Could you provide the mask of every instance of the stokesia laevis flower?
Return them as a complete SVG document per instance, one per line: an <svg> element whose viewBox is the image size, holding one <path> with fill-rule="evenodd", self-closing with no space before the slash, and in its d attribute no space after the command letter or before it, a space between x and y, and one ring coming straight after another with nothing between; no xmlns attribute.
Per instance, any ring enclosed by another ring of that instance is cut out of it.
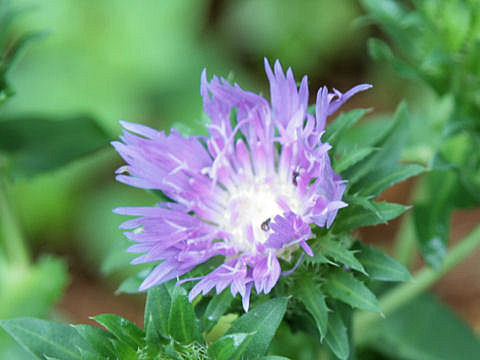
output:
<svg viewBox="0 0 480 360"><path fill-rule="evenodd" d="M134 264L161 261L141 284L140 290L144 290L171 279L179 277L211 258L220 255L225 257L224 263L207 275L190 280L199 280L189 294L190 301L201 293L205 294L215 287L218 294L229 286L233 296L240 293L245 311L248 310L251 289L253 285L258 293L269 293L282 274L279 259L290 261L292 252L301 247L308 256L314 254L306 241L312 238L311 226L330 227L340 207L348 206L341 198L346 187L340 176L333 171L328 154L330 145L321 141L327 117L336 111L345 101L356 93L371 88L366 84L357 86L343 94L336 90L330 94L325 86L318 91L314 116L307 113L308 97L307 76L303 77L298 89L290 68L284 73L279 62L275 63L273 72L265 59L265 69L270 85L271 106L262 96L246 91L215 76L208 82L205 69L201 76L201 92L205 111L211 120L208 126L209 137L184 137L172 128L169 135L138 124L120 122L125 130L120 141L112 144L127 163L117 171L117 180L139 188L160 190L173 201L159 203L151 207L125 207L116 209L116 213L138 217L122 223L121 228L132 230L125 233L127 237L135 242L127 251L145 253L133 261ZM236 109L236 121L231 122L231 114Z"/></svg>

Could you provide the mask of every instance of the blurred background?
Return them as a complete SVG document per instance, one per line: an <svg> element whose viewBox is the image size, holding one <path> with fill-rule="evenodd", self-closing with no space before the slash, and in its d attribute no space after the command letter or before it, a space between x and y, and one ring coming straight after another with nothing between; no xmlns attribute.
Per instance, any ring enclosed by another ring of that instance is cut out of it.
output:
<svg viewBox="0 0 480 360"><path fill-rule="evenodd" d="M119 206L152 204L157 199L149 193L115 182L114 171L122 163L106 140L115 140L121 132L118 120L138 122L160 129L176 127L185 134L205 132L199 91L200 73L206 67L209 77L215 74L232 78L244 88L269 95L262 59L279 59L284 67L291 66L297 79L308 74L312 103L319 87L324 85L344 91L359 83L373 83L373 89L352 99L345 108L372 108L371 117L392 113L401 99L406 99L412 111L428 108L435 98L433 92L419 80L404 80L388 66L373 62L367 52L367 39L372 36L384 38L381 29L358 20L366 12L356 0L232 0L145 0L138 2L111 0L54 0L46 1L18 0L0 2L0 6L14 8L22 12L10 26L10 36L33 31L47 32L42 38L31 43L8 73L9 84L16 94L0 109L0 118L42 118L60 121L79 116L92 117L104 140L98 150L52 172L40 172L16 177L10 190L10 202L27 244L28 256L35 265L25 277L15 268L0 267L0 317L27 316L46 316L54 303L53 316L72 322L89 322L88 316L106 312L120 314L141 325L143 321L143 296L114 293L125 278L138 272L141 268L125 265L132 257L123 251L129 245L117 226L125 219L112 213L112 209ZM480 277L479 252L438 284L434 291L480 333ZM364 240L389 250L398 222L389 225L368 229L359 234ZM479 210L456 212L451 232L454 239L463 236L480 220ZM412 180L382 195L392 201L408 204ZM0 358L9 358L20 351L0 332ZM73 133L62 140L73 145L83 137ZM42 147L42 133L34 136ZM128 292L128 284L122 288Z"/></svg>

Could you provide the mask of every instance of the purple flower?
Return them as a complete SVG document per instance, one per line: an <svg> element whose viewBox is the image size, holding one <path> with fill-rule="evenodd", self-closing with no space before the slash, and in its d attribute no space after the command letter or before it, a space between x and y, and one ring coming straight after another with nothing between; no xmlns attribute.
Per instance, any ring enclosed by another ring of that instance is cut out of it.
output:
<svg viewBox="0 0 480 360"><path fill-rule="evenodd" d="M330 94L325 86L318 91L315 117L307 112L308 94L307 77L303 77L298 89L290 68L284 73L279 62L275 63L273 72L265 59L265 67L271 90L271 105L263 98L215 76L208 82L205 70L201 77L201 91L205 111L211 120L208 126L209 137L183 137L173 129L169 135L138 124L120 122L125 130L120 141L112 144L127 163L117 171L117 180L135 187L160 190L174 202L163 202L151 207L127 207L115 209L116 213L138 217L122 223L121 229L131 229L125 235L135 242L127 251L145 253L134 260L134 264L161 261L140 286L141 291L171 279L179 277L218 254L225 257L225 262L209 274L192 280L200 280L189 293L190 300L215 288L218 294L229 286L233 296L240 293L245 311L248 311L250 294L253 285L258 293L269 293L282 274L279 259L292 262L292 253L301 247L308 256L314 254L307 241L313 237L311 226L329 227L340 208L348 205L341 200L346 185L333 170L328 156L329 144L320 142L328 115L333 113L349 98L357 92L369 89L370 85L359 85L343 94L336 90ZM236 122L231 122L231 113L236 108Z"/></svg>

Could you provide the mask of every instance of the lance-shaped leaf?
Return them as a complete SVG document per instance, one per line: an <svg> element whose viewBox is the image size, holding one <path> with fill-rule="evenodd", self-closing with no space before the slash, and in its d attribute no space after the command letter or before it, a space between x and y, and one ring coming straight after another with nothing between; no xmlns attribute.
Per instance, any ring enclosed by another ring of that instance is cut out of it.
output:
<svg viewBox="0 0 480 360"><path fill-rule="evenodd" d="M124 343L129 345L132 349L136 349L145 345L144 339L145 335L144 331L132 322L124 318L117 315L111 314L101 314L92 318L111 332L114 336Z"/></svg>
<svg viewBox="0 0 480 360"><path fill-rule="evenodd" d="M352 126L360 119L363 117L366 111L365 109L357 109L344 113L343 113L337 117L333 123L328 126L323 137L322 136L322 141L326 142L330 144L334 147L342 136L342 134Z"/></svg>
<svg viewBox="0 0 480 360"><path fill-rule="evenodd" d="M480 340L464 321L433 297L423 295L403 306L380 322L370 330L373 334L370 338L369 345L389 358L441 360L459 359L464 360L478 360L480 352Z"/></svg>
<svg viewBox="0 0 480 360"><path fill-rule="evenodd" d="M47 357L65 360L82 360L82 352L93 352L93 350L84 338L72 327L68 325L30 318L19 318L21 319L1 320L0 326L18 342L23 347L38 359L43 360Z"/></svg>
<svg viewBox="0 0 480 360"><path fill-rule="evenodd" d="M378 173L379 169L393 169L397 164L406 142L408 134L408 124L409 116L406 105L402 102L398 107L394 119L394 125L382 139L378 143L374 144L380 150L367 157L356 165L350 168L344 175L349 181L350 193L354 193L363 189L359 181L371 173Z"/></svg>
<svg viewBox="0 0 480 360"><path fill-rule="evenodd" d="M324 285L324 288L327 293L334 298L342 301L352 306L352 307L375 312L380 312L380 306L375 296L361 281L356 279L352 274L339 269L335 269L326 275L326 281Z"/></svg>
<svg viewBox="0 0 480 360"><path fill-rule="evenodd" d="M115 350L116 350L114 345L115 337L110 333L97 327L85 324L80 324L73 326L83 339L84 338L95 351L97 354L107 358L115 359L116 355Z"/></svg>
<svg viewBox="0 0 480 360"><path fill-rule="evenodd" d="M214 342L209 346L208 353L211 358L218 360L230 360L235 358L235 354L246 338L247 338L253 334L239 333L232 334L226 335Z"/></svg>
<svg viewBox="0 0 480 360"><path fill-rule="evenodd" d="M208 332L218 321L220 318L230 306L233 300L233 298L230 292L226 290L219 294L214 296L210 301L207 307L203 316L204 320L204 330Z"/></svg>
<svg viewBox="0 0 480 360"><path fill-rule="evenodd" d="M363 147L365 148L356 149L348 152L342 155L338 160L334 160L333 167L336 172L341 173L356 164L362 160L367 156L377 149L373 147Z"/></svg>
<svg viewBox="0 0 480 360"><path fill-rule="evenodd" d="M147 342L156 342L160 341L160 337L168 337L168 322L171 305L171 296L167 289L167 285L163 283L149 290L147 295L144 318L145 329Z"/></svg>
<svg viewBox="0 0 480 360"><path fill-rule="evenodd" d="M319 331L321 340L327 335L328 313L329 310L325 302L325 296L320 289L318 284L314 281L312 277L304 276L297 281L297 289L296 294L305 306L307 310L313 317Z"/></svg>
<svg viewBox="0 0 480 360"><path fill-rule="evenodd" d="M316 252L325 256L332 259L339 264L343 264L350 268L363 273L366 274L366 273L361 263L354 257L354 252L348 249L338 240L333 239L328 237L322 237L316 242L315 247Z"/></svg>
<svg viewBox="0 0 480 360"><path fill-rule="evenodd" d="M185 289L179 286L175 286L172 292L171 308L168 321L168 333L176 340L185 344L189 344L195 341L202 341L198 320L197 320L192 303L189 302Z"/></svg>
<svg viewBox="0 0 480 360"><path fill-rule="evenodd" d="M372 209L367 209L363 206L358 204L353 204L340 210L337 218L334 223L333 228L333 233L345 232L350 231L358 227L375 225L384 223L399 216L411 207L399 204L384 202L370 202L372 206Z"/></svg>
<svg viewBox="0 0 480 360"><path fill-rule="evenodd" d="M360 189L359 194L375 197L391 186L397 183L405 180L411 177L416 176L424 172L426 170L423 166L416 164L410 164L406 165L399 165L393 168L388 167L388 168L379 169L369 174L357 184L357 188Z"/></svg>
<svg viewBox="0 0 480 360"><path fill-rule="evenodd" d="M64 119L31 118L27 117L6 119L0 122L0 152L5 152L10 160L6 169L14 176L32 176L45 171L53 170L72 161L108 145L109 138L105 131L90 116L78 116Z"/></svg>
<svg viewBox="0 0 480 360"><path fill-rule="evenodd" d="M272 339L285 313L287 304L287 298L277 298L265 302L255 307L247 313L238 318L227 331L225 335L239 333L251 333L252 335L245 339L235 353L232 359L254 358L265 354Z"/></svg>
<svg viewBox="0 0 480 360"><path fill-rule="evenodd" d="M335 312L332 312L329 317L328 328L328 332L325 340L328 345L332 351L339 359L344 360L348 358L350 352L349 345L347 330L339 314Z"/></svg>
<svg viewBox="0 0 480 360"><path fill-rule="evenodd" d="M406 268L401 264L384 253L364 244L357 242L354 247L360 250L355 257L363 264L369 276L374 279L382 281L407 281L411 280L411 276L407 268Z"/></svg>

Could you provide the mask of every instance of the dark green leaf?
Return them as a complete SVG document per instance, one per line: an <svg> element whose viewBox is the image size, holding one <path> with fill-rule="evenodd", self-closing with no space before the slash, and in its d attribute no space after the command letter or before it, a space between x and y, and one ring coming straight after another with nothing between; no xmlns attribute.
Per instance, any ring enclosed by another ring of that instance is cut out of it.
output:
<svg viewBox="0 0 480 360"><path fill-rule="evenodd" d="M244 333L252 333L252 336L249 336L235 353L232 359L255 358L265 354L272 339L285 313L287 304L287 298L277 298L265 302L257 306L236 320L225 334Z"/></svg>
<svg viewBox="0 0 480 360"><path fill-rule="evenodd" d="M352 204L345 208L340 210L336 220L334 221L333 232L337 233L345 231L346 232L362 226L369 226L384 223L399 216L411 207L393 203L381 202L370 202L371 209L367 209L363 206L356 204Z"/></svg>
<svg viewBox="0 0 480 360"><path fill-rule="evenodd" d="M214 296L210 301L203 316L204 318L205 329L204 330L208 332L218 321L223 314L227 311L231 304L233 300L233 298L230 292L226 290L219 294Z"/></svg>
<svg viewBox="0 0 480 360"><path fill-rule="evenodd" d="M365 109L357 109L344 113L343 113L337 117L333 123L328 126L321 140L330 144L334 147L338 142L344 132L357 122L361 118L362 118L366 111Z"/></svg>
<svg viewBox="0 0 480 360"><path fill-rule="evenodd" d="M262 360L289 360L289 358L281 356L269 355L271 356L265 356L259 359Z"/></svg>
<svg viewBox="0 0 480 360"><path fill-rule="evenodd" d="M65 360L82 360L81 353L81 349L88 351L92 350L88 343L80 336L74 328L68 325L30 318L18 318L20 319L4 320L0 321L0 326L16 340L23 347L30 352L37 358L43 360L45 355L54 358Z"/></svg>
<svg viewBox="0 0 480 360"><path fill-rule="evenodd" d="M380 306L375 296L361 281L356 279L352 274L339 269L336 269L327 273L324 288L327 293L334 298L342 301L352 306L352 307L375 312L380 312Z"/></svg>
<svg viewBox="0 0 480 360"><path fill-rule="evenodd" d="M311 277L305 276L296 281L297 290L296 294L305 306L307 310L313 317L319 331L321 340L324 338L327 333L328 317L328 312L329 310L325 302L325 297L318 285Z"/></svg>
<svg viewBox="0 0 480 360"><path fill-rule="evenodd" d="M372 329L374 336L370 337L370 346L387 355L397 359L415 360L419 359L426 360L477 360L480 353L480 341L465 322L432 297L424 295L410 302L393 313L380 322Z"/></svg>
<svg viewBox="0 0 480 360"><path fill-rule="evenodd" d="M247 337L252 336L251 334L241 333L236 333L234 334L226 335L214 342L209 346L208 352L209 356L213 359L220 360L229 360L234 358L234 355Z"/></svg>
<svg viewBox="0 0 480 360"><path fill-rule="evenodd" d="M341 318L338 313L332 312L329 317L328 328L328 332L325 340L328 345L332 351L339 359L344 360L348 358L350 350L349 349L349 342L346 328Z"/></svg>
<svg viewBox="0 0 480 360"><path fill-rule="evenodd" d="M179 286L175 286L172 293L172 302L168 322L168 332L175 340L188 345L194 341L201 341L201 336L198 321L196 318L193 306L189 301L185 289Z"/></svg>
<svg viewBox="0 0 480 360"><path fill-rule="evenodd" d="M137 325L130 321L117 315L111 314L101 314L92 318L111 332L114 336L124 343L129 345L132 349L136 349L145 345L144 339L145 335L144 331L137 327Z"/></svg>
<svg viewBox="0 0 480 360"><path fill-rule="evenodd" d="M158 285L148 291L147 295L144 318L145 329L147 342L159 342L161 337L168 337L168 322L171 305L171 297L166 284L162 284Z"/></svg>
<svg viewBox="0 0 480 360"><path fill-rule="evenodd" d="M341 173L365 158L367 156L371 154L377 148L369 147L364 148L356 149L352 151L348 152L341 156L339 160L334 161L333 167L336 172Z"/></svg>
<svg viewBox="0 0 480 360"><path fill-rule="evenodd" d="M360 272L365 273L365 271L361 263L354 257L354 252L348 249L338 240L327 237L321 237L316 240L315 246L315 253L319 253L327 257L332 259L338 263L343 264L347 266L352 269L356 270Z"/></svg>
<svg viewBox="0 0 480 360"><path fill-rule="evenodd" d="M96 353L106 358L116 359L115 348L113 344L115 340L113 335L106 331L93 326L84 324L74 325L75 330L79 333L81 337L85 339Z"/></svg>
<svg viewBox="0 0 480 360"><path fill-rule="evenodd" d="M411 280L411 276L408 270L401 264L384 253L377 250L371 247L358 242L355 247L360 250L356 255L357 259L364 265L369 276L374 279L384 281L407 281Z"/></svg>
<svg viewBox="0 0 480 360"><path fill-rule="evenodd" d="M46 171L53 170L78 158L108 145L109 138L105 132L91 117L84 116L82 117L73 117L55 121L50 119L25 117L8 119L0 122L0 152L4 152L11 157L7 169L13 176L31 176Z"/></svg>

